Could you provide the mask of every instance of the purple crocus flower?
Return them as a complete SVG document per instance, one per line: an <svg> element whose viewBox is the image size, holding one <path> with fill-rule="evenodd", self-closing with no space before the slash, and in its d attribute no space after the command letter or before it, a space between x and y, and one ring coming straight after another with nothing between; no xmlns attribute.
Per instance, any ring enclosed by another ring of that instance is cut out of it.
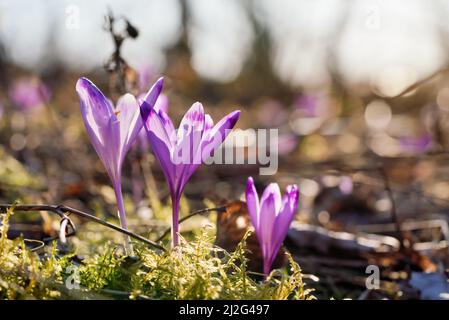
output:
<svg viewBox="0 0 449 320"><path fill-rule="evenodd" d="M139 150L143 153L147 152L148 151L150 146L148 141L147 134L145 130L141 130L139 133L137 146ZM168 98L165 94L160 94L158 98L154 107L154 108L158 110L162 110L163 112L168 113L169 103ZM139 95L139 103L141 103L144 99L145 95L141 95L140 97Z"/></svg>
<svg viewBox="0 0 449 320"><path fill-rule="evenodd" d="M152 108L147 97L141 105L141 114L144 121L144 125L151 143L153 151L161 166L168 184L172 202L173 209L172 224L172 247L179 245L179 204L182 193L189 179L199 166L216 151L225 139L239 118L240 112L239 110L232 112L219 121L215 126L212 119L209 115L204 113L203 106L198 102L192 105L183 118L180 125L180 129L176 131L172 121L164 111L157 108Z"/></svg>
<svg viewBox="0 0 449 320"><path fill-rule="evenodd" d="M92 82L85 78L80 78L77 83L76 89L80 99L81 111L85 126L93 146L104 165L113 185L117 201L120 223L123 229L127 229L127 223L121 187L121 171L125 156L141 130L143 125L140 115L140 110L139 105L135 97L130 94L126 94L119 99L115 109L112 104ZM162 79L159 79L152 87L147 95L146 104L153 107L162 89ZM129 237L125 237L125 246L129 254L132 254L132 248L130 244Z"/></svg>
<svg viewBox="0 0 449 320"><path fill-rule="evenodd" d="M132 190L134 202L136 207L138 206L141 200L144 189L142 178L142 174L140 165L139 160L135 159L132 162ZM149 141L147 135L146 130L140 130L136 142L132 148L132 151L134 151L139 155L147 154L151 150ZM162 110L166 113L168 112L168 99L166 95L160 94L155 104L154 108ZM145 94L143 94L138 97L139 104L144 100Z"/></svg>
<svg viewBox="0 0 449 320"><path fill-rule="evenodd" d="M263 269L266 276L270 271L271 267L286 236L287 232L296 212L299 196L299 191L297 185L289 185L286 189L285 195L281 198L280 190L278 184L274 183L268 185L262 195L260 202L255 188L253 179L250 176L247 181L246 194L246 199L248 211L253 225L262 251L263 259Z"/></svg>
<svg viewBox="0 0 449 320"><path fill-rule="evenodd" d="M36 108L41 107L50 101L51 93L50 89L38 78L24 78L16 81L9 90L9 96L13 103L18 106L24 111Z"/></svg>

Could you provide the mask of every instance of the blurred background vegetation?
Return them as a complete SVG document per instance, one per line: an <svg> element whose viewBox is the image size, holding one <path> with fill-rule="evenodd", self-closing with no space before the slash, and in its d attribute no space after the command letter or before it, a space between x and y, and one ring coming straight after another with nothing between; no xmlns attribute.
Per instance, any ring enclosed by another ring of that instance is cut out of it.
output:
<svg viewBox="0 0 449 320"><path fill-rule="evenodd" d="M279 128L280 171L276 177L286 183L302 178L302 192L305 197L315 197L321 185L305 178L324 172L320 165L333 162L329 168L339 170L347 163L352 168L377 166L379 159L420 156L444 152L447 146L447 118L449 110L449 89L447 78L449 24L445 18L449 5L447 1L426 2L422 1L366 1L359 3L348 1L283 1L276 3L269 1L145 1L129 3L122 1L0 1L0 91L2 151L20 162L30 174L45 177L40 186L48 192L48 201L58 202L64 199L64 192L79 192L90 185L89 180L105 179L104 171L88 143L80 119L78 103L74 87L77 78L84 75L95 81L101 89L115 99L104 67L115 46L106 28L105 17L109 9L127 19L138 31L138 37L124 41L122 56L137 73L141 90L147 90L152 81L161 75L166 77L166 92L170 101L170 113L177 118L195 101L201 101L216 118L237 107L244 111L238 124L240 128ZM242 190L246 174L257 175L257 166L228 166L214 168L215 176L205 167L197 175L202 184L218 186L215 191L221 198L237 197ZM422 188L436 196L444 197L446 192L445 176L435 170L434 157L413 170L407 170L399 183L422 182L431 177L443 180ZM3 178L4 184L19 179L31 188L31 183L21 176ZM237 186L229 186L226 176L230 176ZM419 86L412 86L427 77L431 78ZM126 30L126 20L116 28ZM12 161L1 170L15 165ZM237 174L242 176L238 181L232 177Z"/></svg>

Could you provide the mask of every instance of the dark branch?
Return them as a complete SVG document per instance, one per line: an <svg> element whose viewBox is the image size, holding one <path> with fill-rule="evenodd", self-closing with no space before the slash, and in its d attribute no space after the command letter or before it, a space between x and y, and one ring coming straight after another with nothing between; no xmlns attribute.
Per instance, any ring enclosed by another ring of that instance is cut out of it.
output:
<svg viewBox="0 0 449 320"><path fill-rule="evenodd" d="M208 213L215 211L218 212L222 212L226 211L226 206L222 206L224 207L209 208L203 209L193 212L188 215L184 217L179 220L179 223L181 223L196 215ZM166 236L171 232L171 227L164 231L164 233L155 241L159 242Z"/></svg>
<svg viewBox="0 0 449 320"><path fill-rule="evenodd" d="M105 24L104 28L110 35L112 39L114 47L113 53L111 55L104 65L105 70L109 73L109 84L112 96L117 94L119 96L129 91L129 84L127 79L133 69L128 64L122 56L121 51L123 43L127 39L134 39L138 37L139 32L130 22L125 16L115 16L110 8L108 13L105 17ZM121 21L125 22L126 28L123 30L116 30L116 24Z"/></svg>
<svg viewBox="0 0 449 320"><path fill-rule="evenodd" d="M0 204L0 212L6 212L10 208L14 208L14 211L43 211L52 212L58 215L61 219L61 228L60 237L63 242L66 237L72 235L76 232L75 226L68 216L68 215L73 214L79 217L84 218L129 236L134 239L153 247L163 251L167 250L159 244L113 224L107 222L99 218L85 212L63 205L40 205L34 204L22 205ZM73 231L67 232L66 226L70 226Z"/></svg>
<svg viewBox="0 0 449 320"><path fill-rule="evenodd" d="M395 201L393 192L391 187L390 184L386 170L383 168L381 168L380 171L384 181L386 191L391 203L391 216L397 232L401 247L402 249L404 246L404 237L402 231L401 225L398 217L396 203Z"/></svg>

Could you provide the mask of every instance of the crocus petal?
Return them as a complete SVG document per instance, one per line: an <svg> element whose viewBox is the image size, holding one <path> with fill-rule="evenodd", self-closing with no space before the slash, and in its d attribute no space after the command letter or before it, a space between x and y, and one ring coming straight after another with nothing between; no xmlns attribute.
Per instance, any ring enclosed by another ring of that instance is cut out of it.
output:
<svg viewBox="0 0 449 320"><path fill-rule="evenodd" d="M255 187L254 182L252 177L249 177L247 181L246 192L246 202L248 211L253 225L256 231L258 230L259 224L259 215L260 211L259 204L259 200L257 192Z"/></svg>
<svg viewBox="0 0 449 320"><path fill-rule="evenodd" d="M114 184L118 184L121 178L122 158L122 150L120 142L120 122L115 118L110 118L107 128L107 134L105 138L105 144L102 148L99 156L103 163L113 183Z"/></svg>
<svg viewBox="0 0 449 320"><path fill-rule="evenodd" d="M164 126L166 127L166 131L169 133L170 137L175 130L172 120L169 117L167 113L168 111L168 100L166 96L161 93L159 97L156 101L153 108L159 115L164 122ZM141 118L143 118L143 115L147 113L152 108L149 104L145 102L145 97L148 95L146 94L139 95L137 100L139 104L143 110L141 110ZM162 100L166 99L167 102L159 102L161 98ZM176 134L173 140L173 145L177 139L176 140ZM146 133L144 135L146 138Z"/></svg>
<svg viewBox="0 0 449 320"><path fill-rule="evenodd" d="M165 144L170 152L171 153L174 146L172 146L171 141L166 129L164 119L160 117L160 115L153 110L154 109L151 109L149 115L146 122L144 122L144 126L145 130L149 133L151 132L151 133Z"/></svg>
<svg viewBox="0 0 449 320"><path fill-rule="evenodd" d="M273 189L275 184L270 184L266 189L263 196L261 201L261 205L259 217L259 225L257 230L258 234L259 241L261 242L262 252L264 257L269 257L271 253L272 242L272 235L274 227L274 223L276 218L275 203L275 193L271 190L268 193L267 190Z"/></svg>
<svg viewBox="0 0 449 320"><path fill-rule="evenodd" d="M204 113L200 114L195 112L196 113L192 113L192 121L189 120L185 121L187 116L184 116L183 122L180 126L177 132L177 136L176 145L174 149L173 155L173 162L177 164L190 165L194 165L194 158L198 151L201 143L203 133L204 123ZM194 116L197 119L193 119Z"/></svg>
<svg viewBox="0 0 449 320"><path fill-rule="evenodd" d="M285 239L283 239L287 233L290 224L294 217L297 208L299 197L299 191L297 185L291 185L286 188L286 192L282 200L282 207L279 213L276 218L276 223L275 236L272 241L281 242Z"/></svg>
<svg viewBox="0 0 449 320"><path fill-rule="evenodd" d="M223 118L214 126L209 130L208 129L208 134L204 136L201 146L201 156L203 161L207 160L209 157L213 156L215 152L220 146L235 125L239 118L240 114L240 110L235 110L237 111L232 112ZM207 126L210 126L210 122L208 119Z"/></svg>
<svg viewBox="0 0 449 320"><path fill-rule="evenodd" d="M262 195L261 200L261 205L262 207L266 199L272 195L273 195L274 204L275 208L274 213L275 211L275 215L277 215L281 209L282 201L281 195L279 187L277 183L270 183L265 189Z"/></svg>
<svg viewBox="0 0 449 320"><path fill-rule="evenodd" d="M164 126L163 120L159 116L152 108L147 119L147 120L144 124L145 130L147 131L148 137L151 142L153 151L156 157L159 161L162 168L167 181L171 192L175 191L175 166L172 161L171 157L172 149L171 143Z"/></svg>
<svg viewBox="0 0 449 320"><path fill-rule="evenodd" d="M213 120L209 114L205 114L204 123L204 129L202 135L200 144L196 151L194 155L193 164L194 164L193 169L194 171L201 163L205 162L203 160L203 153L204 147L207 143L207 138L209 135L211 129L213 128L214 124ZM208 157L204 157L204 160L207 160Z"/></svg>
<svg viewBox="0 0 449 320"><path fill-rule="evenodd" d="M205 120L204 131L204 135L206 138L209 134L211 129L213 128L214 124L212 117L208 114L205 114Z"/></svg>
<svg viewBox="0 0 449 320"><path fill-rule="evenodd" d="M183 143L183 140L194 131L203 132L204 128L205 120L205 116L204 109L201 103L195 102L185 114L180 124L178 132L178 142L179 144Z"/></svg>
<svg viewBox="0 0 449 320"><path fill-rule="evenodd" d="M89 110L85 110L88 112L93 114L92 115L96 121L95 122L100 124L108 122L109 118L114 117L114 112L113 107L110 102L98 88L91 81L86 78L80 78L77 82L76 86L76 90L79 96L81 101L85 106Z"/></svg>
<svg viewBox="0 0 449 320"><path fill-rule="evenodd" d="M172 121L168 115L168 103L169 105L168 99L166 95L160 94L154 106L155 113L156 111L164 122L164 126L171 140L173 145L175 145L177 139L174 126Z"/></svg>
<svg viewBox="0 0 449 320"><path fill-rule="evenodd" d="M146 121L150 114L150 110L153 109L160 94L162 90L163 86L163 78L159 78L156 82L151 88L145 96L140 104L141 114L143 122L147 122Z"/></svg>
<svg viewBox="0 0 449 320"><path fill-rule="evenodd" d="M297 208L299 197L299 191L297 185L291 185L286 188L286 192L282 200L282 207L275 221L275 226L272 239L273 245L273 251L271 257L272 261L270 262L272 263L286 236L290 225L295 215Z"/></svg>
<svg viewBox="0 0 449 320"><path fill-rule="evenodd" d="M166 95L162 94L160 94L156 101L155 105L154 106L155 111L158 112L159 110L165 112L163 113L168 113L168 109L169 103L168 98Z"/></svg>
<svg viewBox="0 0 449 320"><path fill-rule="evenodd" d="M196 170L201 162L195 163L195 157L199 149L201 143L204 130L205 120L205 116L203 107L201 103L194 103L191 108L187 111L182 120L177 133L177 143L172 155L173 159L173 162L177 164L176 169L176 177L178 190L182 190L190 177Z"/></svg>
<svg viewBox="0 0 449 320"><path fill-rule="evenodd" d="M76 90L79 96L81 103L81 113L87 129L93 133L102 144L104 144L103 138L105 133L101 130L106 130L111 117L115 117L113 108L110 102L96 86L89 80L85 78L80 78L76 85Z"/></svg>
<svg viewBox="0 0 449 320"><path fill-rule="evenodd" d="M155 107L155 110L158 114L163 123L163 125L171 142L172 145L175 146L177 141L177 136L176 131L174 127L174 125L167 113L162 110L157 111Z"/></svg>
<svg viewBox="0 0 449 320"><path fill-rule="evenodd" d="M136 99L132 94L126 94L120 98L117 103L116 114L118 120L120 124L120 131L121 135L120 139L121 143L121 154L122 160L128 151L133 142L134 142L143 126L142 119L140 113L140 109Z"/></svg>
<svg viewBox="0 0 449 320"><path fill-rule="evenodd" d="M82 78L77 81L76 89L80 99L81 112L85 126L93 146L105 166L110 178L116 180L119 174L120 138L120 132L119 123L114 113L113 108L110 102L96 86L86 78Z"/></svg>

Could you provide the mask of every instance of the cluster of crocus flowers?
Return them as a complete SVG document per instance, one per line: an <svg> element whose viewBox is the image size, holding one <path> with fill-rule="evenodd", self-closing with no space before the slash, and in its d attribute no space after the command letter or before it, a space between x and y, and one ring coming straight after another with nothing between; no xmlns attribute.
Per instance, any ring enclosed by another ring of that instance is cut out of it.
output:
<svg viewBox="0 0 449 320"><path fill-rule="evenodd" d="M179 228L180 200L184 189L189 179L198 168L202 162L206 161L220 146L234 126L238 119L240 114L239 110L232 112L223 118L215 125L210 115L205 114L202 104L197 102L188 110L182 119L178 131L174 126L172 121L162 109L153 107L146 97L141 106L141 112L146 132L151 143L154 154L159 161L168 184L171 197L173 210L172 221L172 246L176 247L179 243Z"/></svg>
<svg viewBox="0 0 449 320"><path fill-rule="evenodd" d="M142 128L143 124L140 114L139 104L136 98L130 94L126 94L119 99L115 107L92 82L84 78L82 78L77 81L76 89L80 99L81 113L91 142L99 157L103 163L110 178L114 189L117 202L120 223L122 228L127 229L127 224L122 192L121 179L121 173L124 160L126 155ZM162 88L162 79L159 79L153 86L145 97L145 104L151 107L155 105ZM130 243L129 237L125 237L125 247L127 252L132 254L132 247Z"/></svg>
<svg viewBox="0 0 449 320"><path fill-rule="evenodd" d="M113 185L117 202L119 217L122 228L127 229L126 215L123 200L121 181L122 166L126 155L144 126L153 151L161 166L170 191L173 209L172 222L172 247L179 245L179 228L180 200L186 184L199 166L216 152L236 123L240 115L239 110L229 113L215 125L210 115L204 113L203 106L197 101L185 114L177 131L166 112L168 103L166 98L160 99L163 83L162 77L155 83L146 95L136 99L132 94L126 94L119 99L115 107L94 84L85 78L80 78L76 87L81 103L81 113L92 144L104 165ZM287 186L285 194L282 198L278 185L272 182L264 191L260 201L251 176L247 181L246 196L248 211L262 251L264 273L268 274L285 237L296 212L299 196L298 186L294 185ZM128 253L132 255L132 247L128 237L125 237L125 248Z"/></svg>
<svg viewBox="0 0 449 320"><path fill-rule="evenodd" d="M282 244L285 238L296 211L299 198L299 191L297 185L291 185L287 186L284 196L282 198L278 184L274 183L269 184L264 191L260 200L254 185L253 179L251 177L247 179L246 195L246 199L248 211L253 225L262 251L263 259L263 270L265 275L269 274L271 267Z"/></svg>
<svg viewBox="0 0 449 320"><path fill-rule="evenodd" d="M179 243L179 207L182 194L187 182L200 165L217 150L234 126L240 116L240 111L234 111L223 118L215 126L211 117L204 113L201 103L195 103L185 115L181 122L180 128L177 132L171 120L166 113L168 105L166 97L160 95L162 90L163 82L162 78L157 81L145 96L141 96L137 100L132 94L126 94L119 99L116 108L112 104L94 84L85 78L80 78L76 87L81 103L81 113L92 144L98 155L103 163L112 182L116 197L120 221L122 228L127 229L126 217L121 186L121 171L126 154L144 126L153 151L161 166L169 187L173 208L172 243L175 248ZM124 242L128 252L132 254L132 248L127 236Z"/></svg>

